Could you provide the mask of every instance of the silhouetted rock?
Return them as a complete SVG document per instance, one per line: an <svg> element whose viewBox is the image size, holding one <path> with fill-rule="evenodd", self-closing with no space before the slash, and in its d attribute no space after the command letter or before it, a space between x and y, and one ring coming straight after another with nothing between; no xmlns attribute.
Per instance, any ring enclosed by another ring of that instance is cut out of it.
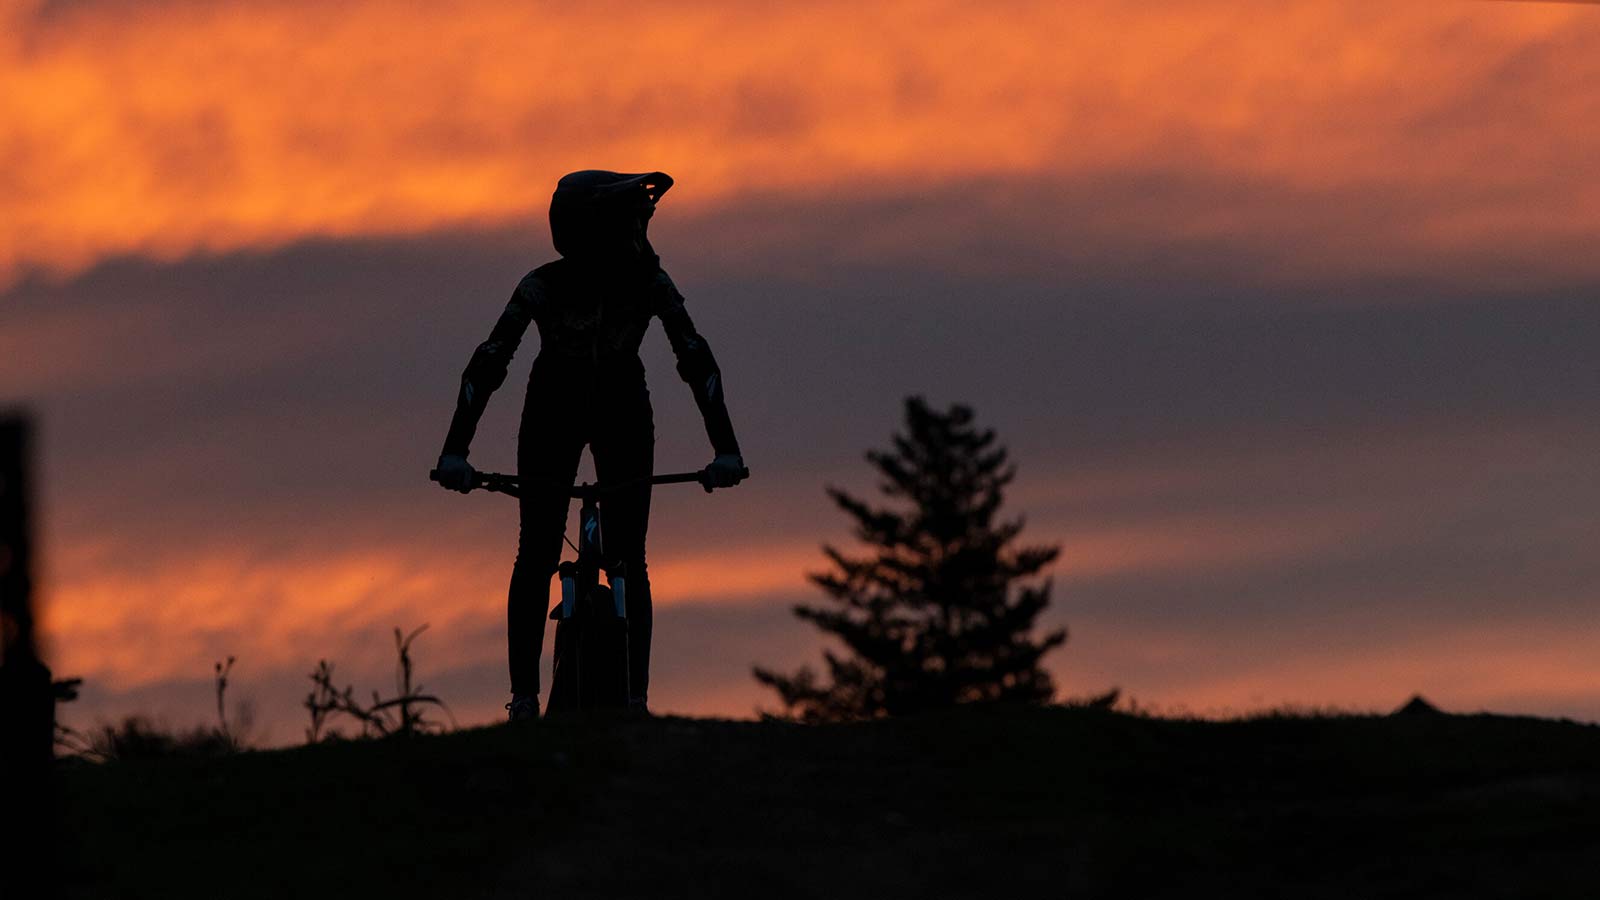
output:
<svg viewBox="0 0 1600 900"><path fill-rule="evenodd" d="M1391 715L1400 716L1437 716L1445 714L1419 694L1413 696L1409 701L1394 711Z"/></svg>

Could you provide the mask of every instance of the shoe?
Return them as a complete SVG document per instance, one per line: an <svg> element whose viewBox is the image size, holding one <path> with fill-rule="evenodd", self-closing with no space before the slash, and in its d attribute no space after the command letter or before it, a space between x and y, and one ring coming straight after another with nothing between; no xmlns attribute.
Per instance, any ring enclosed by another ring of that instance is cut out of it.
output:
<svg viewBox="0 0 1600 900"><path fill-rule="evenodd" d="M648 708L646 698L641 698L637 697L629 699L627 707L627 713L630 718L648 718L652 715Z"/></svg>
<svg viewBox="0 0 1600 900"><path fill-rule="evenodd" d="M540 716L538 700L536 695L519 695L513 695L512 700L505 705L509 715L509 721L514 723L519 722L537 721Z"/></svg>

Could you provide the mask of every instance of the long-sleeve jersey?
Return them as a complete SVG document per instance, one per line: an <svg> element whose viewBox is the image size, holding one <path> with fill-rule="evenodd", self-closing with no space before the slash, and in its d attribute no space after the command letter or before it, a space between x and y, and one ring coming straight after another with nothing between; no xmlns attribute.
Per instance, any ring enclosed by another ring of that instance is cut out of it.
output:
<svg viewBox="0 0 1600 900"><path fill-rule="evenodd" d="M465 457L490 395L503 384L511 361L531 321L538 326L541 345L529 391L569 389L571 384L537 384L540 371L555 371L562 382L588 378L593 383L635 382L643 387L643 367L637 353L652 318L660 318L676 358L678 373L692 390L716 454L740 453L723 395L720 372L707 342L696 330L681 295L667 274L658 268L644 278L597 278L564 259L534 269L520 281L487 339L477 347L464 372L443 453Z"/></svg>

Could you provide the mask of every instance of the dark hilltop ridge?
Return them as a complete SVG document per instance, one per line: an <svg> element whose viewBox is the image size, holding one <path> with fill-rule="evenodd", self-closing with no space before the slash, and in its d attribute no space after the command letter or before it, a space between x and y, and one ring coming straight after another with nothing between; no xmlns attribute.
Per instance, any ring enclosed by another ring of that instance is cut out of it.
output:
<svg viewBox="0 0 1600 900"><path fill-rule="evenodd" d="M668 718L551 720L530 728L499 726L406 740L356 741L218 757L61 764L61 892L68 897L691 897L701 898L882 897L1136 897L1595 897L1600 883L1600 726L1529 718L1447 714L1411 705L1391 716L1271 716L1227 722L1153 718L1097 709L990 707L849 725L822 726Z"/></svg>

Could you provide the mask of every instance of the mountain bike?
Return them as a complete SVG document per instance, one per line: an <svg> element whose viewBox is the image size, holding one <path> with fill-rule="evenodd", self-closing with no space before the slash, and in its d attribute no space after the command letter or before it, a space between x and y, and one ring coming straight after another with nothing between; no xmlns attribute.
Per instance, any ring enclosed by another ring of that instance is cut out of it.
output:
<svg viewBox="0 0 1600 900"><path fill-rule="evenodd" d="M546 712L602 708L626 708L629 698L629 674L626 602L626 566L622 561L606 557L599 501L604 495L639 486L696 483L711 492L707 469L603 483L562 484L548 479L525 479L515 475L475 471L470 490L482 490L520 497L525 487L536 483L580 500L578 544L563 536L578 558L560 562L557 572L561 585L561 601L550 610L549 618L557 622L552 663L552 682ZM432 470L429 479L438 482L438 471ZM599 583L600 572L606 573L606 584ZM741 470L741 478L749 478L748 468Z"/></svg>

